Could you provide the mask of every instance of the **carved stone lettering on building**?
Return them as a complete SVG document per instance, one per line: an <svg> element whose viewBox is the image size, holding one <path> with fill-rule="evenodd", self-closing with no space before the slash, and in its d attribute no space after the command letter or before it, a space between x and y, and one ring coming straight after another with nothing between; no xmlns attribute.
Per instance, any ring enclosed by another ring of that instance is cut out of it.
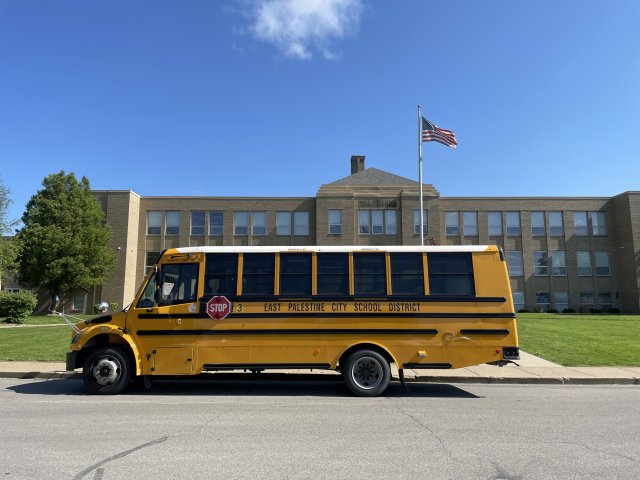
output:
<svg viewBox="0 0 640 480"><path fill-rule="evenodd" d="M396 199L358 199L358 208L398 208L397 201Z"/></svg>

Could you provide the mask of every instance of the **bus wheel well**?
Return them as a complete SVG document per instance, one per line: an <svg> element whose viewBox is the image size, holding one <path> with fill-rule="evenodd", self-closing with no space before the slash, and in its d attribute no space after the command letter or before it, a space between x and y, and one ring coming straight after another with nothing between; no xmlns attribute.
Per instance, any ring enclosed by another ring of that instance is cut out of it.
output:
<svg viewBox="0 0 640 480"><path fill-rule="evenodd" d="M351 346L343 352L339 359L338 364L338 370L340 370L342 365L343 365L348 357L354 352L360 350L371 350L376 352L383 356L390 364L395 361L390 353L384 348L378 345L370 343L362 343Z"/></svg>
<svg viewBox="0 0 640 480"><path fill-rule="evenodd" d="M135 367L136 363L134 354L129 344L120 337L116 335L100 334L89 340L79 352L76 358L76 368L82 368L88 356L97 349L111 346L121 349L127 356L129 358L131 367L135 376Z"/></svg>

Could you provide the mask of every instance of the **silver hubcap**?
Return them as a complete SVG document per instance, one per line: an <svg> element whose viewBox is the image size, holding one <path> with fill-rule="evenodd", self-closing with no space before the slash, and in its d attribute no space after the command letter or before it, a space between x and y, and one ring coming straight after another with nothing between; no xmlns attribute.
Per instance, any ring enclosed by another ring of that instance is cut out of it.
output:
<svg viewBox="0 0 640 480"><path fill-rule="evenodd" d="M378 386L382 382L383 376L383 368L379 361L371 357L362 357L356 361L351 370L351 375L354 382L359 388L366 389L372 389Z"/></svg>
<svg viewBox="0 0 640 480"><path fill-rule="evenodd" d="M105 386L109 386L115 383L120 378L121 372L121 366L119 361L114 356L105 356L97 359L92 368L92 375L98 385Z"/></svg>

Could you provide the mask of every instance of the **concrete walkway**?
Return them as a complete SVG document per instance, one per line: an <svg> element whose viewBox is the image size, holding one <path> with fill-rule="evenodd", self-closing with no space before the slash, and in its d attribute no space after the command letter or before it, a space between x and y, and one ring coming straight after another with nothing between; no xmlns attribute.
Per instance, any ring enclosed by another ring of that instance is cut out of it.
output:
<svg viewBox="0 0 640 480"><path fill-rule="evenodd" d="M640 385L640 367L564 367L527 353L520 351L521 359L517 365L510 364L503 367L488 365L482 365L452 370L420 370L404 369L406 382L444 383L498 383L521 384L630 384ZM81 378L80 371L66 372L64 363L42 362L0 362L0 377L29 379L30 378L48 379L65 378ZM306 380L339 378L339 374L333 371L303 370L266 370L261 374L275 379ZM241 379L244 373L226 373L204 374L213 377ZM394 379L398 379L398 369L393 366L392 371Z"/></svg>

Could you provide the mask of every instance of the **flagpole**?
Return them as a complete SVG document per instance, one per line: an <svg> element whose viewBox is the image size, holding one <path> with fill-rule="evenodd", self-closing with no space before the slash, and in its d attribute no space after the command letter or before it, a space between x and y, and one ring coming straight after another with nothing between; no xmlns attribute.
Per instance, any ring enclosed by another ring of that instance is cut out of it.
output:
<svg viewBox="0 0 640 480"><path fill-rule="evenodd" d="M424 231L423 196L423 188L422 165L422 136L421 107L422 106L418 105L418 144L419 166L419 207L420 229L420 245L424 247Z"/></svg>

